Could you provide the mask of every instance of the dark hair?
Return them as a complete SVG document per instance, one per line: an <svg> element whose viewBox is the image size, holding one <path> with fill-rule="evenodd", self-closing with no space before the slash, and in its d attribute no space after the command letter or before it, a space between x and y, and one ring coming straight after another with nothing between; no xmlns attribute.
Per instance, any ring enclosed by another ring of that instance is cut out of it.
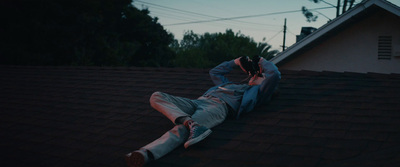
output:
<svg viewBox="0 0 400 167"><path fill-rule="evenodd" d="M251 61L250 61L249 57L245 56L243 56L239 59L242 66L248 74L252 76L257 75L261 77L260 70L258 63L260 59L260 56L257 55L253 57Z"/></svg>

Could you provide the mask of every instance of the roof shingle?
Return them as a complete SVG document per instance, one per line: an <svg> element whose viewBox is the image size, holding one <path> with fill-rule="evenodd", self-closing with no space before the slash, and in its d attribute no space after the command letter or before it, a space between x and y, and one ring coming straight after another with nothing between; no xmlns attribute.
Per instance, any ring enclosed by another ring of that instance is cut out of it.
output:
<svg viewBox="0 0 400 167"><path fill-rule="evenodd" d="M189 98L197 98L213 85L206 69L151 68L69 67L34 67L0 66L0 142L2 162L10 166L30 165L37 166L125 166L124 154L139 148L159 137L166 131L173 127L172 123L149 105L149 97L155 90ZM147 166L185 166L189 163L196 166L370 166L399 164L400 158L400 86L400 74L369 74L302 71L281 71L280 94L267 104L261 106L238 120L228 119L220 125L214 128L212 133L207 139L187 150L182 146L158 160ZM238 70L229 75L239 81L245 78Z"/></svg>

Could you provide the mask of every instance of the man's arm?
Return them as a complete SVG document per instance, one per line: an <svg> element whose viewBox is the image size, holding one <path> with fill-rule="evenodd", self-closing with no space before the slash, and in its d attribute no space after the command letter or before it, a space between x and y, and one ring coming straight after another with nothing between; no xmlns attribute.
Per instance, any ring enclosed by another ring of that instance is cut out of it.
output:
<svg viewBox="0 0 400 167"><path fill-rule="evenodd" d="M241 57L240 57L230 61L226 61L220 64L209 71L210 76L215 85L218 85L224 83L231 82L224 76L229 73L233 70L234 67L238 66L246 73L248 73L242 65L241 61L243 61L246 59L247 62L248 57L243 56Z"/></svg>
<svg viewBox="0 0 400 167"><path fill-rule="evenodd" d="M254 86L247 90L243 96L241 105L239 109L239 111L236 117L237 119L239 118L241 114L249 112L254 109L255 106L267 101L270 99L273 93L277 87L281 77L277 67L271 62L268 61L261 57L258 63L260 67L261 72L265 78L259 85Z"/></svg>
<svg viewBox="0 0 400 167"><path fill-rule="evenodd" d="M228 78L224 76L233 70L233 66L234 68L236 65L234 61L235 60L230 60L232 61L226 61L220 64L209 71L209 72L211 79L215 85L218 85L224 83L229 82Z"/></svg>
<svg viewBox="0 0 400 167"><path fill-rule="evenodd" d="M281 78L281 74L278 69L273 63L268 61L263 58L260 58L259 64L262 69L262 73L265 78L265 80L261 83L259 88L259 92L258 96L259 96L258 104L259 104L268 100L269 100L272 95L277 87L279 82Z"/></svg>

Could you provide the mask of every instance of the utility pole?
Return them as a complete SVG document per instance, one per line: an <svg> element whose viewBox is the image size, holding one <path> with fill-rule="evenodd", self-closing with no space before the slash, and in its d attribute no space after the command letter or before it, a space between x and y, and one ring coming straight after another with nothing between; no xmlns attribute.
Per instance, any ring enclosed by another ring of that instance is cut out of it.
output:
<svg viewBox="0 0 400 167"><path fill-rule="evenodd" d="M283 44L282 48L283 46L282 51L285 51L285 46L286 48L285 44L286 36L286 28L287 30L286 23L286 17L284 23L284 27L283 34L284 32L283 40Z"/></svg>

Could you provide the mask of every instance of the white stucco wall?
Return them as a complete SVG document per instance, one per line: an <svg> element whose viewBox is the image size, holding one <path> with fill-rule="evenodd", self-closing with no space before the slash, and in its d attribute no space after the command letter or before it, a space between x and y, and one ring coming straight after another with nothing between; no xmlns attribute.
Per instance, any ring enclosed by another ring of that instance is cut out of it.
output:
<svg viewBox="0 0 400 167"><path fill-rule="evenodd" d="M396 73L400 73L400 18L385 11L381 11L371 16L360 21L344 29L315 47L280 67L281 69L298 70L327 71L346 72L357 72ZM388 35L392 36L392 56L391 60L378 60L378 37L384 35Z"/></svg>

